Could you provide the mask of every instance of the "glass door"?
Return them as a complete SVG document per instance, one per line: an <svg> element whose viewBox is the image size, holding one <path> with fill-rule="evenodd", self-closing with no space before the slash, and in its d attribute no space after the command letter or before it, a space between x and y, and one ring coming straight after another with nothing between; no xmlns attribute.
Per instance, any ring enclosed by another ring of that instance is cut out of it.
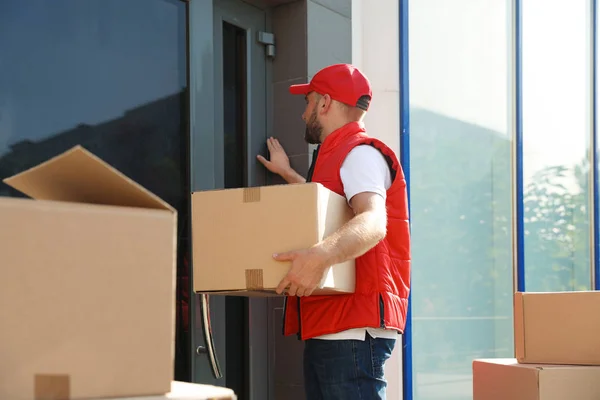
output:
<svg viewBox="0 0 600 400"><path fill-rule="evenodd" d="M264 46L258 41L258 33L266 29L266 12L239 0L213 0L212 5L212 21L207 18L207 5L190 3L191 20L190 33L190 66L192 86L205 89L192 93L192 190L257 186L266 184L266 171L257 163L255 155L264 150L267 135L266 86L267 65ZM240 399L267 399L268 350L267 299L252 299L230 296L209 296L211 322L215 352L222 378L216 378L210 352L202 346L206 344L201 324L196 321L193 341L197 349L194 373L194 381L226 386L234 390ZM197 296L195 318L201 318L202 307L201 296Z"/></svg>

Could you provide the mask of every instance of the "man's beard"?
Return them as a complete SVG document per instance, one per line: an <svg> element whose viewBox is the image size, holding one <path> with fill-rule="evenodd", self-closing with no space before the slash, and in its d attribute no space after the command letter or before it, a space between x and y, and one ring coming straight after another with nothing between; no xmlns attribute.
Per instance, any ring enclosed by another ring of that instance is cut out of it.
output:
<svg viewBox="0 0 600 400"><path fill-rule="evenodd" d="M306 125L305 136L305 141L310 144L319 144L320 142L322 131L323 129L321 125L317 120L316 108L312 113Z"/></svg>

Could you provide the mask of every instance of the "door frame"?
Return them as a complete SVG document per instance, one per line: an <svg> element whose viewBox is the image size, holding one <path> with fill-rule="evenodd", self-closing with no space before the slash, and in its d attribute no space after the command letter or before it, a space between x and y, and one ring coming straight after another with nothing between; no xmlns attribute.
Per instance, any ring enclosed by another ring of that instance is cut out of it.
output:
<svg viewBox="0 0 600 400"><path fill-rule="evenodd" d="M258 44L256 31L250 27L252 20L245 13L261 12L265 15L264 29L270 29L270 13L239 0L190 0L188 14L189 38L188 42L190 106L190 191L210 190L222 188L224 179L223 158L222 94L218 83L222 76L215 66L216 57L222 57L215 49L215 28L215 13L228 14L222 20L247 30L248 49L248 89L247 111L248 137L247 154L248 186L267 185L267 172L254 157L259 153L266 155L266 137L271 136L272 126L271 62L267 60L262 45ZM190 277L190 326L191 378L193 382L222 386L226 386L226 350L225 339L226 335L225 300L224 296L210 297L211 319L216 354L224 375L221 379L214 379L208 354L195 352L198 346L205 346L201 314L200 297L193 292L192 277ZM271 397L270 366L272 334L269 329L269 311L267 298L250 298L248 312L251 323L248 330L248 342L249 360L247 373L249 384L249 400L264 400ZM260 69L264 70L264 90L260 96L252 89L258 75L263 73ZM257 119L252 103L264 102L264 109L258 113L264 115L264 120ZM253 55L260 54L266 64L256 63Z"/></svg>

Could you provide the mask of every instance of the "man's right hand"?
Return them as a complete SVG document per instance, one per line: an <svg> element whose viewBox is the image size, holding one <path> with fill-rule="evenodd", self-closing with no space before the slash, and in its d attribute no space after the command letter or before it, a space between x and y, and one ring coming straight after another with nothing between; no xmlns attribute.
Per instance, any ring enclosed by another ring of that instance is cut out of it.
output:
<svg viewBox="0 0 600 400"><path fill-rule="evenodd" d="M266 159L261 155L257 155L258 160L270 171L283 177L283 176L287 174L291 168L289 159L285 151L277 139L271 137L267 141L267 146L269 151L270 157L270 161Z"/></svg>
<svg viewBox="0 0 600 400"><path fill-rule="evenodd" d="M289 159L285 151L277 139L273 138L268 138L267 144L270 155L270 160L265 159L262 155L257 155L257 159L270 171L281 176L285 180L289 183L305 183L306 179L298 174L291 168Z"/></svg>

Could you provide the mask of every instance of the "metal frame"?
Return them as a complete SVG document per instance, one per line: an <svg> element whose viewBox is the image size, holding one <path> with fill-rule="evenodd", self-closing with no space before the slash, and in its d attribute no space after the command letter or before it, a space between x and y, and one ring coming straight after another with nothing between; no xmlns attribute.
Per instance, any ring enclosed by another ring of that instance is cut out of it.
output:
<svg viewBox="0 0 600 400"><path fill-rule="evenodd" d="M399 37L400 49L399 53L400 77L400 124L401 128L400 137L400 160L404 173L407 187L409 214L410 211L410 117L409 74L409 0L400 0L399 13ZM411 304L412 292L412 285L409 297L406 325L402 336L403 352L402 351L403 363L402 373L403 375L403 400L413 400L413 373L412 350L412 308Z"/></svg>
<svg viewBox="0 0 600 400"><path fill-rule="evenodd" d="M267 368L263 371L267 376L267 391L265 397L254 397L258 400L264 399L266 400L275 399L275 390L272 378L275 372L275 335L280 330L273 330L273 311L274 305L272 297L265 300L266 314L266 320L267 332L263 339L267 341ZM274 119L273 114L274 99L273 94L273 79L273 62L266 62L266 80L267 84L266 93L266 136L269 137L273 136L273 123ZM272 8L265 8L266 20L266 32L273 32L273 24ZM266 175L266 185L272 184L269 174ZM265 148L261 154L266 155ZM280 323L279 319L276 323Z"/></svg>
<svg viewBox="0 0 600 400"><path fill-rule="evenodd" d="M217 0L218 7L214 8L214 41L216 49L222 49L222 29L220 25L224 22L234 25L246 31L246 44L247 64L246 79L247 83L246 114L247 127L246 152L247 186L262 186L266 184L266 170L257 164L255 155L259 153L266 141L267 119L267 82L266 69L267 63L263 45L257 42L258 31L266 29L266 14L264 10L238 0ZM248 348L249 354L248 365L249 399L268 399L269 374L268 355L269 344L268 339L268 304L266 298L248 298L248 316L251 321L248 331ZM215 128L217 165L223 165L224 150L223 114L222 110L223 94L219 82L222 82L222 68L215 68L215 79L216 85L215 96ZM215 65L221 65L222 54L215 49ZM223 187L223 171L218 171L217 187Z"/></svg>
<svg viewBox="0 0 600 400"><path fill-rule="evenodd" d="M248 186L263 186L266 182L266 170L257 164L255 156L263 149L266 138L266 124L267 118L266 111L266 74L261 73L266 70L266 58L263 45L257 42L257 35L260 30L254 27L258 24L262 25L262 29L266 29L266 15L265 11L240 0L212 0L220 5L212 10L217 19L245 30L247 34L247 43L246 50L248 63L247 68L247 103L248 107L246 111L248 135L246 154L246 166L248 173ZM214 79L216 84L214 93L215 109L215 141L216 165L222 165L224 156L223 147L223 130L222 113L219 109L223 101L223 94L218 83L222 81L222 71L215 69ZM213 41L221 41L221 27L213 26ZM216 183L219 188L223 187L224 182L223 171L216 170L217 176ZM264 81L264 87L256 91L252 89L255 81ZM215 60L222 60L222 52L214 53ZM265 19L261 21L256 20L260 14L264 15ZM257 134L261 140L257 142ZM260 57L254 57L257 53Z"/></svg>
<svg viewBox="0 0 600 400"><path fill-rule="evenodd" d="M512 0L511 18L512 22L512 44L511 49L512 61L513 101L513 150L512 162L513 176L513 271L514 291L525 291L524 223L523 182L523 134L522 111L522 7L521 0Z"/></svg>
<svg viewBox="0 0 600 400"><path fill-rule="evenodd" d="M590 43L591 50L590 71L590 132L591 136L590 147L590 165L591 195L590 204L592 205L591 222L591 241L590 245L591 257L591 281L593 290L600 290L600 246L599 242L600 226L600 220L598 199L600 199L598 174L598 155L597 116L597 74L598 28L597 24L598 16L598 5L597 0L590 0L590 6L591 10L590 17L590 34L591 38Z"/></svg>
<svg viewBox="0 0 600 400"><path fill-rule="evenodd" d="M214 131L215 102L213 31L213 1L189 1L188 12L189 39L188 46L189 59L190 123L190 191L209 190L217 187L214 149L216 145ZM190 326L191 346L189 350L192 354L191 367L191 381L221 386L224 382L215 378L207 354L197 354L195 349L206 344L201 319L201 296L193 294L193 269L190 267ZM225 300L216 298L211 300L210 314L213 332L220 336L225 335L225 318L217 318L225 313ZM215 343L216 355L219 359L221 368L225 370L225 344L222 340Z"/></svg>
<svg viewBox="0 0 600 400"><path fill-rule="evenodd" d="M266 139L268 107L264 111L264 117L257 117L252 105L258 102L265 102L270 98L267 90L271 69L261 64L259 58L253 58L252 53L264 56L264 48L256 42L256 36L251 15L253 10L265 12L239 0L218 0L220 16L216 16L215 0L188 1L189 38L190 138L190 178L192 191L209 190L223 187L224 173L222 169L223 157L222 96L218 83L223 75L215 69L215 40L215 18L221 18L248 31L248 67L247 71L248 93L247 124L248 128L247 155L248 185L253 186L266 184L266 172L258 168L254 155L261 151ZM249 331L250 363L249 367L250 399L268 399L268 309L266 299L250 299L249 311L253 327L263 326L265 330ZM224 379L214 379L208 354L196 354L196 347L206 344L200 320L201 311L200 296L196 295L191 303L191 323L192 381L222 386L226 383ZM212 296L211 301L211 320L217 355L222 371L226 371L225 314L225 298ZM251 87L257 79L265 82L265 94L257 97ZM223 11L227 14L241 13L236 17L224 16ZM190 279L190 293L193 293L193 279ZM260 148L258 138L253 135L261 134Z"/></svg>
<svg viewBox="0 0 600 400"><path fill-rule="evenodd" d="M514 263L513 267L514 291L526 291L524 246L523 181L523 137L522 114L522 0L513 0L513 33L514 37L512 51L515 61L513 65L514 84L513 88L515 92L513 129L515 134L513 152L513 176L515 184L513 188L513 215L516 235L513 240L513 251ZM600 290L600 211L598 201L600 197L598 174L598 166L597 107L597 21L598 13L597 0L590 0L590 17L588 21L590 39L589 86L589 144L588 157L590 162L588 182L589 186L588 204L592 210L589 214L590 222L590 281L592 290Z"/></svg>

